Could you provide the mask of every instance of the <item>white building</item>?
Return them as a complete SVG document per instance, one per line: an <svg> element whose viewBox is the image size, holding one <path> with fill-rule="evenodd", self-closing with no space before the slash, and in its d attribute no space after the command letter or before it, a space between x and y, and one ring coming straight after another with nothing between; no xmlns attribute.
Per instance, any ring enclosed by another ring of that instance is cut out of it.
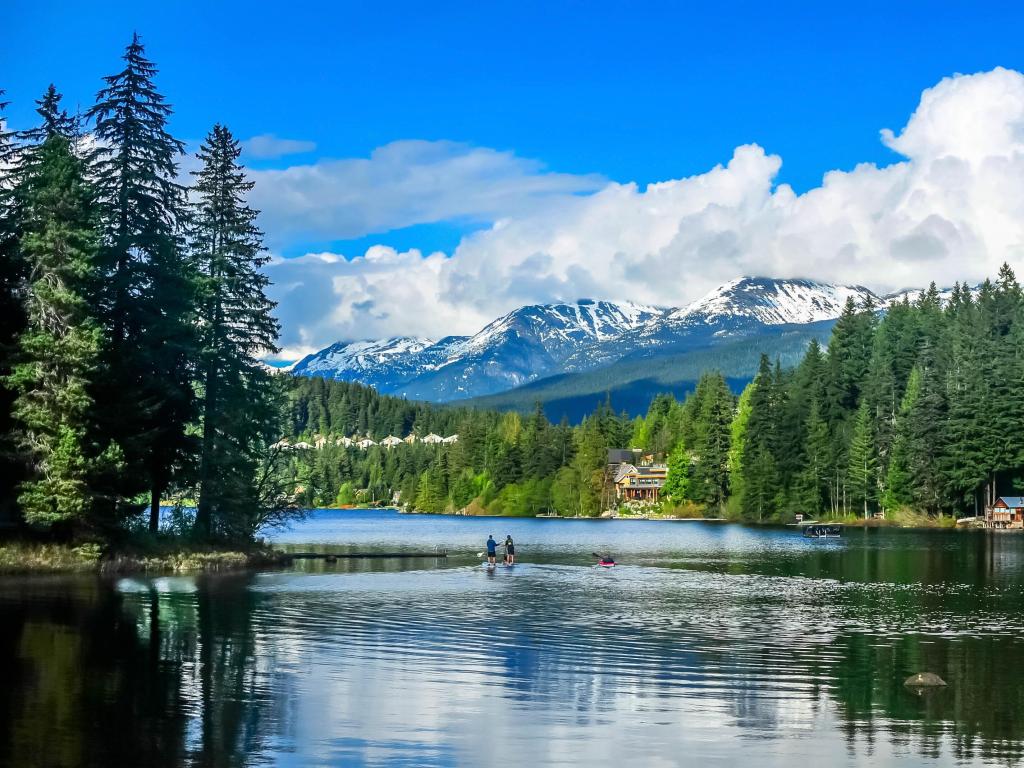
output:
<svg viewBox="0 0 1024 768"><path fill-rule="evenodd" d="M403 442L410 445L415 444L418 440L417 436L413 433L411 433L403 439Z"/></svg>
<svg viewBox="0 0 1024 768"><path fill-rule="evenodd" d="M422 442L426 444L441 444L445 439L435 433L431 433L422 438Z"/></svg>
<svg viewBox="0 0 1024 768"><path fill-rule="evenodd" d="M380 444L381 445L389 449L393 447L403 445L403 441L399 438L393 435L389 435L389 436L383 439Z"/></svg>
<svg viewBox="0 0 1024 768"><path fill-rule="evenodd" d="M318 450L322 450L326 446L327 442L327 438L318 434L314 439L314 447Z"/></svg>
<svg viewBox="0 0 1024 768"><path fill-rule="evenodd" d="M357 445L360 449L365 450L373 446L378 445L378 443L369 438L365 438L359 441Z"/></svg>
<svg viewBox="0 0 1024 768"><path fill-rule="evenodd" d="M296 450L309 450L313 449L313 445L304 441L302 441L297 443L292 447Z"/></svg>
<svg viewBox="0 0 1024 768"><path fill-rule="evenodd" d="M458 434L453 434L453 435L443 438L442 441L445 444L453 444L458 442Z"/></svg>
<svg viewBox="0 0 1024 768"><path fill-rule="evenodd" d="M270 449L291 450L292 446L287 438L282 438L281 440L275 443L270 446Z"/></svg>
<svg viewBox="0 0 1024 768"><path fill-rule="evenodd" d="M355 443L352 439L346 436L336 438L335 445L340 446L346 447L346 448L350 447Z"/></svg>

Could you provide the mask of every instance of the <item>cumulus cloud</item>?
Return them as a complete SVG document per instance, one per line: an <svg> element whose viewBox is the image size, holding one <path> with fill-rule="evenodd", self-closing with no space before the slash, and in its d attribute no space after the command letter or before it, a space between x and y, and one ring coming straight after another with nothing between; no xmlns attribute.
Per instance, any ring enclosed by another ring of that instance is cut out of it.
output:
<svg viewBox="0 0 1024 768"><path fill-rule="evenodd" d="M298 238L309 240L349 239L423 223L458 220L489 224L504 216L526 216L547 205L551 198L593 192L606 184L604 178L547 172L539 162L519 157L512 153L447 141L403 140L376 149L369 158L325 160L278 170L261 170L250 173L256 184L251 200L263 213L262 224L273 246Z"/></svg>
<svg viewBox="0 0 1024 768"><path fill-rule="evenodd" d="M491 227L465 237L450 257L373 249L360 259L313 257L271 266L273 280L286 273L297 287L301 275L317 275L314 286L281 298L286 333L312 349L342 338L361 338L400 333L432 335L475 332L485 320L524 303L574 299L582 295L678 306L739 275L806 277L866 285L882 292L933 281L943 284L992 276L1002 261L1024 267L1024 75L1000 68L983 74L949 77L927 90L902 131L882 130L881 140L904 158L883 168L870 164L825 174L821 185L798 196L788 185L775 183L782 159L753 144L737 148L728 162L697 176L648 185L608 183L584 196L571 188L554 189L544 206L526 205L492 190L493 206L475 205L478 216L494 215ZM384 183L386 221L433 220L473 207L452 190L440 205L414 193L409 203L403 193L423 186ZM372 206L364 200L346 215L332 202L323 213L322 226L339 216L338 232L368 227ZM310 318L291 325L293 303L304 303ZM486 173L478 175L469 195L488 193ZM530 186L530 173L516 175L513 186ZM315 201L315 188L301 193Z"/></svg>
<svg viewBox="0 0 1024 768"><path fill-rule="evenodd" d="M307 153L316 149L316 143L311 141L280 138L273 134L262 134L241 142L244 152L251 157L262 159L272 159L294 154Z"/></svg>

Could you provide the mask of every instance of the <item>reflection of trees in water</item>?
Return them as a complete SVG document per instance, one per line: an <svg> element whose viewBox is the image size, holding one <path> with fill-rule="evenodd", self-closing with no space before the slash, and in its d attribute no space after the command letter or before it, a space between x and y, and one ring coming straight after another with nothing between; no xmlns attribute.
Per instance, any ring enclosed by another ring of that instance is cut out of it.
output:
<svg viewBox="0 0 1024 768"><path fill-rule="evenodd" d="M251 591L251 575L198 579L195 591L159 591L143 580L127 595L92 579L0 583L0 765L241 766L268 748L268 740L288 738L295 724L294 693L276 667L292 650L329 632L346 645L390 654L434 649L433 663L461 666L460 648L501 668L500 686L520 707L555 707L575 725L614 724L620 702L666 713L705 705L742 732L786 736L817 721L823 707L835 712L852 752L871 752L880 740L909 753L1011 763L1023 760L1024 672L1017 666L1024 640L992 632L1004 616L1019 616L1024 597L946 582L950 560L972 571L966 581L992 579L993 561L1008 568L1002 542L979 538L969 554L917 552L902 561L892 549L880 555L851 551L821 568L840 569L858 583L868 572L883 583L832 589L833 604L801 612L801 594L780 596L771 604L719 579L717 603L695 605L695 581L640 584L634 592L550 582L489 593L499 602L483 604L480 592L351 592L340 601L334 593L264 593ZM951 686L919 697L902 686L906 676L921 670L939 673ZM922 620L955 626L960 636L906 634ZM893 587L923 569L932 586ZM799 633L817 611L831 631ZM338 570L392 570L391 563L344 564ZM803 572L827 561L824 551L804 556ZM781 633L759 638L750 623L761 620ZM961 635L974 623L977 636Z"/></svg>
<svg viewBox="0 0 1024 768"><path fill-rule="evenodd" d="M946 739L955 758L965 760L976 758L1014 762L1024 759L1024 725L1019 716L1024 704L1024 675L1015 661L1024 651L1024 643L1015 637L1003 636L952 639L918 636L906 636L890 640L864 635L842 637L843 660L838 669L834 697L843 715L843 726L850 740L871 740L877 718L885 717L894 742L899 742L924 755L939 755ZM923 670L936 672L949 683L949 687L916 693L902 684L909 675Z"/></svg>
<svg viewBox="0 0 1024 768"><path fill-rule="evenodd" d="M24 766L134 765L171 766L182 763L184 718L180 714L177 669L161 664L121 611L119 599L109 589L93 582L49 583L40 588L27 583L10 587L18 594L16 600L0 595L1 678L12 683L0 686L3 716L0 720L0 764Z"/></svg>
<svg viewBox="0 0 1024 768"><path fill-rule="evenodd" d="M273 654L258 642L252 624L253 606L246 579L212 579L193 593L116 593L109 585L86 580L27 590L15 599L0 598L0 698L0 765L99 766L237 766L261 749L266 720L282 705L272 675Z"/></svg>

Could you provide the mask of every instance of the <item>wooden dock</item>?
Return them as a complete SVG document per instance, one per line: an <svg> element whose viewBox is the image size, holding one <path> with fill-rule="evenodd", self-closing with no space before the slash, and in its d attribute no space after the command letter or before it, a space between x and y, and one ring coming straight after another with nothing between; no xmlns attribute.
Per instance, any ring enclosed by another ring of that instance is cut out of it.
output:
<svg viewBox="0 0 1024 768"><path fill-rule="evenodd" d="M319 560L334 561L340 559L403 559L426 558L447 558L447 549L440 549L432 552L366 552L332 553L301 552L283 553L286 558L292 560Z"/></svg>

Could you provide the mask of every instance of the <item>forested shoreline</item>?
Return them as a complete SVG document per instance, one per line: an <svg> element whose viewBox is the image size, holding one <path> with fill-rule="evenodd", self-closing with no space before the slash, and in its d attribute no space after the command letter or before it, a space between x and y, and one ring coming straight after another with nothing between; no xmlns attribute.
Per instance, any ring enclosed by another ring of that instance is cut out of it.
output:
<svg viewBox="0 0 1024 768"><path fill-rule="evenodd" d="M175 517L175 532L200 542L249 542L261 526L294 513L289 489L281 487L269 446L276 438L287 391L260 360L276 350L278 326L265 293L267 254L246 197L252 186L239 162L241 146L224 125L214 124L197 152L198 169L185 178L178 167L186 145L167 131L171 108L155 84L157 70L136 35L125 50L120 71L103 79L94 104L83 114L69 114L53 84L37 102L38 123L31 129L0 132L0 509L4 520L20 522L26 530L64 540L87 536L116 541L134 532L158 531L160 505L170 497L197 499L197 510Z"/></svg>
<svg viewBox="0 0 1024 768"><path fill-rule="evenodd" d="M293 383L291 436L311 441L317 436L362 436L459 434L456 445L347 448L327 439L322 449L290 454L290 472L305 506L394 502L418 511L505 514L598 515L607 505L605 467L607 449L630 446L667 457L669 471L662 504L650 512L692 516L720 516L762 522L791 520L795 514L840 518L904 512L913 520L973 515L997 494L1015 492L1024 473L1024 449L1016 438L1024 419L1024 296L1009 265L994 279L972 289L958 283L944 302L934 284L913 302L908 299L881 312L874 305L847 303L825 349L812 340L801 362L789 370L763 356L756 378L736 397L720 373L706 372L683 403L668 394L656 397L643 418L630 419L603 402L577 426L550 423L539 405L528 415L423 405L383 396L361 385L311 378Z"/></svg>
<svg viewBox="0 0 1024 768"><path fill-rule="evenodd" d="M879 308L848 302L825 349L812 340L800 364L787 369L763 355L756 378L737 396L720 373L707 370L685 401L658 395L643 418L631 419L604 402L578 424L550 423L541 406L526 414L407 402L356 384L271 374L261 359L276 352L278 330L263 268L267 261L238 142L224 125L214 125L196 154L199 168L184 180L178 164L186 146L166 130L171 108L155 86L156 71L137 36L125 50L122 70L104 79L94 105L82 115L68 114L54 85L37 102L37 126L0 135L0 516L24 529L66 541L87 535L109 541L161 529L160 504L180 501L164 530L199 543L251 542L260 529L300 516L305 507L357 504L399 504L413 511L591 516L610 510L606 471L607 449L631 447L666 457L669 477L655 514L728 517L754 521L790 520L794 514L840 517L906 510L931 517L972 515L999 493L1019 492L1024 461L1024 297L1010 266L973 290L958 283L944 302L934 285L915 301ZM458 435L453 444L347 447L338 438L424 435ZM315 450L287 450L280 438L321 443Z"/></svg>

